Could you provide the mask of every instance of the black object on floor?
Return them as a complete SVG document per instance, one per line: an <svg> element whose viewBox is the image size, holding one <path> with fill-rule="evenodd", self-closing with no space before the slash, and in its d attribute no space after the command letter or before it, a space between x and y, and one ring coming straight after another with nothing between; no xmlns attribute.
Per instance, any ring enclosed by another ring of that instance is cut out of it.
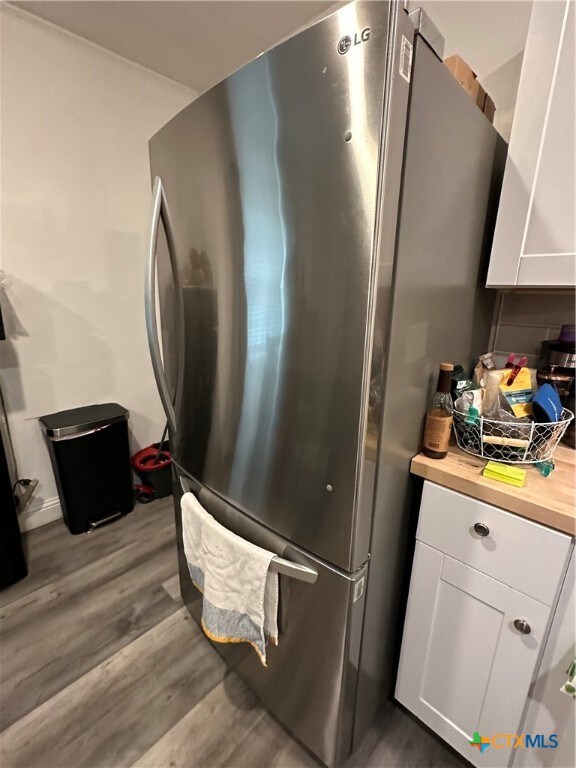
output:
<svg viewBox="0 0 576 768"><path fill-rule="evenodd" d="M113 520L131 511L134 505L128 436L128 410L115 403L107 403L63 411L41 417L40 422L46 438L58 489L65 523L72 534L83 533Z"/></svg>
<svg viewBox="0 0 576 768"><path fill-rule="evenodd" d="M25 577L28 574L16 509L3 441L0 436L0 589L7 587Z"/></svg>

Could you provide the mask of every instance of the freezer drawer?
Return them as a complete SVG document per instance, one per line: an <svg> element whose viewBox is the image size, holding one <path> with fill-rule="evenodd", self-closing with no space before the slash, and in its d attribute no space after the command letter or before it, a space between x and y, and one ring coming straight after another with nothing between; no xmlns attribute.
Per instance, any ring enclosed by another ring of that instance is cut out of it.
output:
<svg viewBox="0 0 576 768"><path fill-rule="evenodd" d="M203 504L218 521L237 534L288 559L314 569L319 574L316 583L310 584L280 574L279 643L277 647L270 645L267 650L267 668L263 667L253 649L247 644L214 644L215 648L255 693L266 707L309 749L328 765L333 765L347 756L351 748L352 728L357 682L359 651L368 563L351 575L326 565L265 528L214 495L201 490L200 495ZM178 482L174 491L181 591L185 605L199 624L203 598L191 581L182 546L180 503L182 490Z"/></svg>

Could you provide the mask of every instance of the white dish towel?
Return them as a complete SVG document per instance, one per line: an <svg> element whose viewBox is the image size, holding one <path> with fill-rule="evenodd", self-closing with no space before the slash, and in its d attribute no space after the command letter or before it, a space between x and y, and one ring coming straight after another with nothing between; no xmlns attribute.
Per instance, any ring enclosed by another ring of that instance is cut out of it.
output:
<svg viewBox="0 0 576 768"><path fill-rule="evenodd" d="M192 493L184 493L181 503L183 542L190 575L195 585L203 594L202 626L206 634L214 641L224 643L249 642L255 649L266 667L266 635L276 645L278 641L277 615L278 609L278 574L270 571L270 563L275 554L246 541L219 524L204 508Z"/></svg>

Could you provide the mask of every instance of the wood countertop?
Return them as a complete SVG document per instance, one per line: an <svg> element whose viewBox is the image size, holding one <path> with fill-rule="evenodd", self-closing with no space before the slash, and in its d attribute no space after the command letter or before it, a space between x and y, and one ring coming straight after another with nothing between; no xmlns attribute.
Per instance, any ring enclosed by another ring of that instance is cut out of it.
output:
<svg viewBox="0 0 576 768"><path fill-rule="evenodd" d="M488 460L465 453L454 446L450 446L448 456L441 460L433 460L419 453L411 462L411 472L418 476L555 529L576 536L575 481L576 451L566 446L559 445L554 454L555 470L545 479L534 466L523 465L527 472L524 488L520 488L483 477L481 473Z"/></svg>

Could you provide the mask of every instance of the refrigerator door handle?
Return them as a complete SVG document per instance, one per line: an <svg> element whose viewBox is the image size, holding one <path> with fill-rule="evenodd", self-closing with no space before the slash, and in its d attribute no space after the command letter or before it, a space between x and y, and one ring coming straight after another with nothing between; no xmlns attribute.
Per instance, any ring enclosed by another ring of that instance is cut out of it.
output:
<svg viewBox="0 0 576 768"><path fill-rule="evenodd" d="M153 189L148 237L148 247L146 265L145 292L145 310L148 341L154 374L160 396L171 429L174 433L176 429L176 418L163 367L160 347L156 314L156 252L159 224L161 217L163 222L171 260L173 264L175 255L173 234L164 191L160 177L156 177Z"/></svg>
<svg viewBox="0 0 576 768"><path fill-rule="evenodd" d="M270 570L282 575L304 582L312 584L316 583L318 576L318 572L312 568L275 555L270 562ZM186 478L180 475L180 484L184 493L190 492L193 484Z"/></svg>

